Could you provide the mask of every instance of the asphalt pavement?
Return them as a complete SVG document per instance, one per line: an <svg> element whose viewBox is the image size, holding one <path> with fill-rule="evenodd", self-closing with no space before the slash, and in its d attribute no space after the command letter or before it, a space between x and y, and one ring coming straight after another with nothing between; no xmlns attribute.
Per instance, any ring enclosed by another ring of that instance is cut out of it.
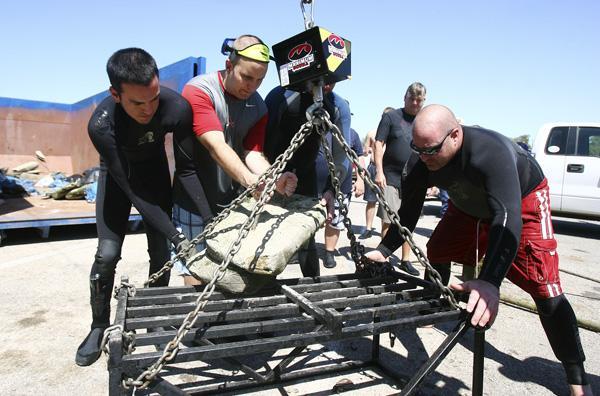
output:
<svg viewBox="0 0 600 396"><path fill-rule="evenodd" d="M93 225L54 227L45 241L33 230L10 231L5 244L0 249L0 268L3 284L0 290L0 395L106 395L108 391L108 375L105 356L88 368L77 367L74 362L76 348L88 331L90 320L88 277L97 242ZM514 395L527 393L537 395L568 394L562 367L552 353L536 314L512 305L502 304L497 321L486 333L486 354L484 378L484 395ZM591 329L600 322L600 265L596 257L600 248L600 222L555 218L554 223L561 263L563 287L579 318ZM265 395L328 395L338 390L350 395L383 395L398 393L400 388L389 376L377 370L357 369L337 375L322 375L312 379L265 387L245 393ZM393 348L387 335L381 336L382 356L403 378L409 378L447 336L452 327L440 325L433 327L399 331ZM473 334L469 332L452 350L433 374L425 379L419 394L445 395L471 394ZM122 259L117 269L117 279L125 273L134 284L141 286L147 275L146 237L142 232L127 235L123 248ZM306 360L316 365L324 361L337 361L347 355L364 353L367 339L310 346ZM594 391L600 393L600 333L580 328L582 343L587 356L586 366ZM422 248L437 222L438 202L429 201L415 232L415 239ZM355 272L349 255L348 240L343 232L338 245L337 267L333 269L322 268L322 275ZM357 235L364 225L364 203L358 199L351 203L350 215ZM530 297L506 281L501 288L504 294L526 303ZM289 265L280 277L289 278L301 276L297 265ZM453 266L453 281L460 283L461 267ZM380 240L377 235L364 242L367 247L375 247ZM171 285L182 285L181 278L172 275ZM316 239L322 249L323 234L320 230ZM423 267L416 263L416 267L423 272Z"/></svg>

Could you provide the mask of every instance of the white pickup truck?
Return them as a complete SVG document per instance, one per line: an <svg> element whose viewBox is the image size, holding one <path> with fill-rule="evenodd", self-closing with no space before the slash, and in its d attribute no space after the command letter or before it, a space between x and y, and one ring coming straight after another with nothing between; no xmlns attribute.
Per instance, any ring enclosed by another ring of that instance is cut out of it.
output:
<svg viewBox="0 0 600 396"><path fill-rule="evenodd" d="M549 182L551 199L551 208L553 212L563 215L592 218L600 218L600 123L553 123L543 125L537 133L531 151L541 166Z"/></svg>

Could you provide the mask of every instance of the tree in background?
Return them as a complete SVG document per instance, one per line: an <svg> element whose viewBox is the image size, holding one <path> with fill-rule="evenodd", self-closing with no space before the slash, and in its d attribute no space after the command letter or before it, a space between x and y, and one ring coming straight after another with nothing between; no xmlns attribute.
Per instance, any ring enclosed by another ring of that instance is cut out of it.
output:
<svg viewBox="0 0 600 396"><path fill-rule="evenodd" d="M530 135L521 135L512 139L515 142L525 150L530 153L531 153L531 147L529 144Z"/></svg>
<svg viewBox="0 0 600 396"><path fill-rule="evenodd" d="M519 142L525 143L525 144L529 145L530 137L530 135L521 135L514 138L513 137L513 141L518 143Z"/></svg>

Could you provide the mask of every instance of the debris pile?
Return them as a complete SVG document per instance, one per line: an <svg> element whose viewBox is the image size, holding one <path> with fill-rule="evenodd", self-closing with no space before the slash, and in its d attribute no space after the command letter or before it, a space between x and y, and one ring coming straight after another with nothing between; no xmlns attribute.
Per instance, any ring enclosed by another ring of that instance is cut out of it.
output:
<svg viewBox="0 0 600 396"><path fill-rule="evenodd" d="M29 161L12 168L0 168L0 198L11 198L27 196L41 196L45 198L60 200L64 199L71 200L85 199L89 202L95 202L99 172L99 167L89 168L81 174L66 175L62 172L51 172L45 165L46 158L42 152L35 151L36 161ZM45 168L40 170L40 163Z"/></svg>

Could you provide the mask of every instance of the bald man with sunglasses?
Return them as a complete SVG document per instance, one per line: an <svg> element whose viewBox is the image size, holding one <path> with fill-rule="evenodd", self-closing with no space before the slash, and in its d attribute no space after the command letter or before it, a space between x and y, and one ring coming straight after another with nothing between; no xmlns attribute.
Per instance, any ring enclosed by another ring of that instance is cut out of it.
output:
<svg viewBox="0 0 600 396"><path fill-rule="evenodd" d="M270 59L269 48L258 37L251 35L243 35L235 39L226 39L221 52L228 57L225 63L225 69L195 77L185 85L182 95L191 105L193 113L193 129L199 143L194 153L194 161L211 210L213 215L218 213L242 192L246 188L254 184L260 176L270 165L263 153L267 115L267 108L261 96L256 92L265 77ZM276 181L276 192L288 196L295 191L297 179L294 173L286 172ZM193 226L183 228L193 229L196 234L203 230L202 219L197 216L193 216L176 206L174 212L179 214L182 218L195 218ZM175 266L184 275L189 275L188 270L180 265ZM185 283L196 283L188 276Z"/></svg>
<svg viewBox="0 0 600 396"><path fill-rule="evenodd" d="M404 170L402 179L403 197L399 213L402 225L413 231L422 208L427 188L434 185L447 190L450 198L448 210L435 229L427 245L427 257L447 285L450 277L450 265L452 261L473 266L485 255L481 272L477 279L450 286L458 292L470 292L466 310L472 313L471 325L482 327L492 326L498 312L500 284L505 277L530 294L535 301L541 322L555 354L563 365L572 395L592 395L583 364L585 358L578 331L575 315L561 288L558 267L558 256L551 222L548 185L541 169L533 157L512 141L499 133L478 127L468 127L460 125L451 111L444 106L432 105L422 109L414 120L411 147L414 152ZM392 225L376 251L368 252L367 257L382 262L405 242L396 225Z"/></svg>

